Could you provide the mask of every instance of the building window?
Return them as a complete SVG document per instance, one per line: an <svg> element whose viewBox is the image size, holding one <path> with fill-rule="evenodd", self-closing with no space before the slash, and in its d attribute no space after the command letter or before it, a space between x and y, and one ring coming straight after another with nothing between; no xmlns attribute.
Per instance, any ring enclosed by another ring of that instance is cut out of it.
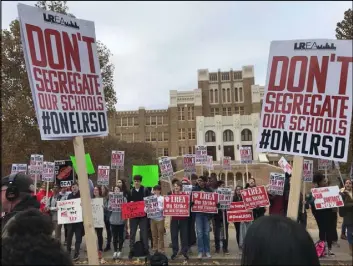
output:
<svg viewBox="0 0 353 266"><path fill-rule="evenodd" d="M188 109L188 120L192 121L193 119L194 121L194 106L189 106Z"/></svg>
<svg viewBox="0 0 353 266"><path fill-rule="evenodd" d="M231 101L231 92L230 88L227 88L227 102L230 103Z"/></svg>
<svg viewBox="0 0 353 266"><path fill-rule="evenodd" d="M205 135L205 142L215 142L216 140L215 132L210 130L206 132Z"/></svg>
<svg viewBox="0 0 353 266"><path fill-rule="evenodd" d="M224 87L222 90L222 102L225 103L226 101L226 90Z"/></svg>
<svg viewBox="0 0 353 266"><path fill-rule="evenodd" d="M123 117L122 120L122 126L127 127L128 125L128 118L127 117Z"/></svg>
<svg viewBox="0 0 353 266"><path fill-rule="evenodd" d="M240 87L239 90L239 102L243 102L244 97L243 96L243 88Z"/></svg>
<svg viewBox="0 0 353 266"><path fill-rule="evenodd" d="M150 132L151 136L151 141L156 141L156 132Z"/></svg>
<svg viewBox="0 0 353 266"><path fill-rule="evenodd" d="M157 117L153 116L152 118L151 116L151 125L156 125L157 123Z"/></svg>
<svg viewBox="0 0 353 266"><path fill-rule="evenodd" d="M168 132L163 132L163 139L164 141L168 141L169 139Z"/></svg>
<svg viewBox="0 0 353 266"><path fill-rule="evenodd" d="M234 141L234 136L232 131L230 130L225 130L223 133L223 141L226 142Z"/></svg>
<svg viewBox="0 0 353 266"><path fill-rule="evenodd" d="M158 151L157 157L159 157L163 156L164 152L164 149L163 148L159 148L157 149Z"/></svg>
<svg viewBox="0 0 353 266"><path fill-rule="evenodd" d="M227 107L229 108L223 108L223 116L231 116L232 114L231 107Z"/></svg>
<svg viewBox="0 0 353 266"><path fill-rule="evenodd" d="M158 132L158 141L163 141L163 132Z"/></svg>
<svg viewBox="0 0 353 266"><path fill-rule="evenodd" d="M179 156L183 156L185 153L185 147L179 147Z"/></svg>
<svg viewBox="0 0 353 266"><path fill-rule="evenodd" d="M195 138L195 129L193 128L189 128L188 131L188 139L190 140L194 140Z"/></svg>
<svg viewBox="0 0 353 266"><path fill-rule="evenodd" d="M211 116L219 115L219 108L211 108Z"/></svg>
<svg viewBox="0 0 353 266"><path fill-rule="evenodd" d="M117 140L120 141L121 141L121 133L117 133L116 136Z"/></svg>
<svg viewBox="0 0 353 266"><path fill-rule="evenodd" d="M189 154L195 154L195 146L189 146Z"/></svg>
<svg viewBox="0 0 353 266"><path fill-rule="evenodd" d="M133 121L134 119L134 126L138 126L139 124L139 122L138 117L134 117Z"/></svg>
<svg viewBox="0 0 353 266"><path fill-rule="evenodd" d="M185 140L185 129L182 129L182 128L178 130L179 136L179 140Z"/></svg>
<svg viewBox="0 0 353 266"><path fill-rule="evenodd" d="M169 156L168 148L164 148L163 151L163 156Z"/></svg>
<svg viewBox="0 0 353 266"><path fill-rule="evenodd" d="M214 101L214 92L211 88L209 91L210 104L211 103L215 102Z"/></svg>
<svg viewBox="0 0 353 266"><path fill-rule="evenodd" d="M241 141L252 141L252 132L248 129L244 129L243 131L242 129L241 136Z"/></svg>
<svg viewBox="0 0 353 266"><path fill-rule="evenodd" d="M151 118L152 117L148 116L146 118L146 125L151 125Z"/></svg>
<svg viewBox="0 0 353 266"><path fill-rule="evenodd" d="M244 107L242 106L238 107L235 107L235 114L244 115L245 114Z"/></svg>
<svg viewBox="0 0 353 266"><path fill-rule="evenodd" d="M221 74L222 80L229 80L229 72L226 72Z"/></svg>
<svg viewBox="0 0 353 266"><path fill-rule="evenodd" d="M218 103L219 101L219 93L218 89L215 89L214 91L215 95L214 96L214 101L215 99L214 103Z"/></svg>
<svg viewBox="0 0 353 266"><path fill-rule="evenodd" d="M241 80L242 78L242 72L240 71L236 71L238 72L233 72L233 76L234 80Z"/></svg>
<svg viewBox="0 0 353 266"><path fill-rule="evenodd" d="M150 132L147 132L146 135L146 139L145 137L146 142L152 141L151 140L151 136Z"/></svg>
<svg viewBox="0 0 353 266"><path fill-rule="evenodd" d="M209 77L210 81L217 81L217 73L211 73L213 74L209 74Z"/></svg>
<svg viewBox="0 0 353 266"><path fill-rule="evenodd" d="M163 123L163 116L158 116L157 119L157 123L158 125L162 125Z"/></svg>
<svg viewBox="0 0 353 266"><path fill-rule="evenodd" d="M178 120L181 121L185 120L184 113L184 107L178 107Z"/></svg>

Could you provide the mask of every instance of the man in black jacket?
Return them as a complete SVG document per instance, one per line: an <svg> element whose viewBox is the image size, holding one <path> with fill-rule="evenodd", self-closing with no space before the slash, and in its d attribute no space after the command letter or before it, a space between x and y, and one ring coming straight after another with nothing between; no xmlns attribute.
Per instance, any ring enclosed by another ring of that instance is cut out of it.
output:
<svg viewBox="0 0 353 266"><path fill-rule="evenodd" d="M31 208L39 209L40 205L35 196L32 195L35 190L34 187L33 180L28 176L22 173L17 173L4 177L1 181L1 211L7 214L1 218L1 222L2 230L8 221L12 218L19 212L24 211Z"/></svg>
<svg viewBox="0 0 353 266"><path fill-rule="evenodd" d="M67 237L67 250L69 254L71 253L71 249L73 236L75 233L75 250L73 260L76 261L79 259L79 254L80 248L84 234L84 227L83 222L80 222L76 223L72 223L67 225L68 230ZM72 193L68 195L67 200L76 199L80 198L80 193L78 183L74 182L71 188L72 192Z"/></svg>
<svg viewBox="0 0 353 266"><path fill-rule="evenodd" d="M149 255L148 244L148 219L146 214L144 217L142 217L134 218L130 219L130 247L129 258L130 260L134 256L134 252L133 248L135 243L137 228L139 227L146 254ZM134 177L134 185L128 197L128 202L132 202L143 201L145 196L146 197L147 197L151 195L150 191L149 190L144 188L141 184L142 180L142 176L138 175L137 175L135 176Z"/></svg>

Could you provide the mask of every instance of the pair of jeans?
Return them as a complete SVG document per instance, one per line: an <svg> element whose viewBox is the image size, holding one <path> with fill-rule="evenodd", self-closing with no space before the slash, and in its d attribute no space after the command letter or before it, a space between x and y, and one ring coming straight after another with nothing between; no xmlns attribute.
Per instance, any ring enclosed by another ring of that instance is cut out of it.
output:
<svg viewBox="0 0 353 266"><path fill-rule="evenodd" d="M136 237L137 228L139 227L140 229L140 237L144 245L146 252L148 251L148 218L146 217L138 217L140 218L136 218L130 219L130 252L133 252L133 247L135 243Z"/></svg>
<svg viewBox="0 0 353 266"><path fill-rule="evenodd" d="M72 243L73 235L75 235L75 254L78 254L80 250L81 242L82 244L82 239L84 231L83 223L79 223L67 224L68 231L67 238L67 250L70 254L71 252L71 247Z"/></svg>
<svg viewBox="0 0 353 266"><path fill-rule="evenodd" d="M111 223L111 229L113 238L113 242L114 252L121 252L123 247L123 245L125 238L125 224L117 225L112 225Z"/></svg>
<svg viewBox="0 0 353 266"><path fill-rule="evenodd" d="M98 249L99 251L103 251L103 228L95 228L96 233L98 241Z"/></svg>
<svg viewBox="0 0 353 266"><path fill-rule="evenodd" d="M172 244L173 255L177 255L179 250L179 240L178 242L179 237L179 233L180 231L181 248L182 254L187 256L187 252L189 248L188 241L188 219L183 219L179 220L175 219L171 219L170 228Z"/></svg>
<svg viewBox="0 0 353 266"><path fill-rule="evenodd" d="M208 214L200 213L196 213L195 219L196 223L197 240L198 252L199 253L210 253L210 227L209 216Z"/></svg>
<svg viewBox="0 0 353 266"><path fill-rule="evenodd" d="M164 219L160 221L158 221L151 219L151 226L152 242L152 246L154 251L164 252L164 228L165 230L164 223Z"/></svg>

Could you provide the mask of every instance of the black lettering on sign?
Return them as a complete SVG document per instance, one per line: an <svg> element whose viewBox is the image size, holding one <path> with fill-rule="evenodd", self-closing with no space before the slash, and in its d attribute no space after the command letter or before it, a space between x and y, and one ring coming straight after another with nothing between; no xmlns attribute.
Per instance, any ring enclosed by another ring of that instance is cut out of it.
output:
<svg viewBox="0 0 353 266"><path fill-rule="evenodd" d="M54 111L42 111L42 128L45 134L51 134L60 135L70 133L95 133L102 132L107 130L107 122L106 117L104 112L91 113L83 112L74 112L58 113Z"/></svg>

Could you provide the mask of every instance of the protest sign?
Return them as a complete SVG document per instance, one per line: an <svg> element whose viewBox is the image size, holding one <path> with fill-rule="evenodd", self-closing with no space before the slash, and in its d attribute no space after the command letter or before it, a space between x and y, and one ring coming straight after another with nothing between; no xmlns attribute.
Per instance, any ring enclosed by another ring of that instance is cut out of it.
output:
<svg viewBox="0 0 353 266"><path fill-rule="evenodd" d="M89 153L86 153L84 156L85 163L86 169L88 174L95 174L95 169ZM76 157L74 156L70 156L70 158L72 162L73 167L76 173L77 173L77 168Z"/></svg>
<svg viewBox="0 0 353 266"><path fill-rule="evenodd" d="M192 192L192 202L194 203L191 210L192 212L213 213L218 213L217 205L218 201L218 195L217 193L209 192Z"/></svg>
<svg viewBox="0 0 353 266"><path fill-rule="evenodd" d="M164 196L164 207L163 214L164 216L185 217L189 217L190 215L190 210L189 206L190 202L190 196L188 195L178 195L174 194L172 195Z"/></svg>
<svg viewBox="0 0 353 266"><path fill-rule="evenodd" d="M144 197L145 211L147 213L147 217L151 219L155 218L160 216L162 211L159 208L158 204L158 200L157 196L153 195L154 196Z"/></svg>
<svg viewBox="0 0 353 266"><path fill-rule="evenodd" d="M94 23L90 21L82 20L34 7L19 4L18 9L20 20L21 37L24 48L24 53L31 90L42 140L64 140L77 136L107 136L109 132L104 93L98 57Z"/></svg>
<svg viewBox="0 0 353 266"><path fill-rule="evenodd" d="M27 174L27 164L12 164L11 173L12 174L22 173Z"/></svg>
<svg viewBox="0 0 353 266"><path fill-rule="evenodd" d="M276 173L270 173L270 181L268 193L272 195L278 195L282 196L284 191L285 177L285 175L284 174Z"/></svg>
<svg viewBox="0 0 353 266"><path fill-rule="evenodd" d="M182 187L182 191L188 194L191 194L193 186L191 185L183 185Z"/></svg>
<svg viewBox="0 0 353 266"><path fill-rule="evenodd" d="M284 157L280 157L282 158L278 161L278 164L284 172L289 173L287 174L292 174L292 167L287 161Z"/></svg>
<svg viewBox="0 0 353 266"><path fill-rule="evenodd" d="M98 171L97 184L101 186L105 186L109 185L109 181L110 167L108 166L103 166L99 165L98 167Z"/></svg>
<svg viewBox="0 0 353 266"><path fill-rule="evenodd" d="M231 170L231 157L226 156L222 158L222 168L224 171L228 171Z"/></svg>
<svg viewBox="0 0 353 266"><path fill-rule="evenodd" d="M47 182L54 182L55 180L55 163L53 162L43 162L42 180L42 181Z"/></svg>
<svg viewBox="0 0 353 266"><path fill-rule="evenodd" d="M172 165L170 158L166 157L159 159L159 164L162 178L164 179L171 180L169 179L173 178L174 173Z"/></svg>
<svg viewBox="0 0 353 266"><path fill-rule="evenodd" d="M81 199L73 199L69 200L59 201L57 202L58 212L58 224L68 224L82 222L83 220L82 212Z"/></svg>
<svg viewBox="0 0 353 266"><path fill-rule="evenodd" d="M213 170L214 170L213 161L213 156L207 156L206 169L210 171Z"/></svg>
<svg viewBox="0 0 353 266"><path fill-rule="evenodd" d="M91 200L92 207L92 211L94 228L102 228L105 226L104 219L103 199L103 198L95 198Z"/></svg>
<svg viewBox="0 0 353 266"><path fill-rule="evenodd" d="M123 192L119 192L117 193L113 192L109 192L109 198L108 207L109 211L116 212L121 212L121 204L124 203L125 203L125 201L124 197Z"/></svg>
<svg viewBox="0 0 353 266"><path fill-rule="evenodd" d="M312 182L313 178L313 160L304 160L303 167L303 181L306 182Z"/></svg>
<svg viewBox="0 0 353 266"><path fill-rule="evenodd" d="M73 184L74 180L74 172L72 162L71 160L63 160L59 161L56 161L54 162L55 166L55 172L56 184L57 184L61 187L69 187Z"/></svg>
<svg viewBox="0 0 353 266"><path fill-rule="evenodd" d="M231 202L230 207L228 211L241 211L246 210L245 207L244 203L243 201L239 201L237 202Z"/></svg>
<svg viewBox="0 0 353 266"><path fill-rule="evenodd" d="M196 164L200 164L202 165L206 164L207 160L207 146L201 145L196 145L195 148L195 162Z"/></svg>
<svg viewBox="0 0 353 266"><path fill-rule="evenodd" d="M153 187L157 185L159 180L159 176L158 165L133 165L132 168L132 176L141 175L143 178L141 184L145 187Z"/></svg>
<svg viewBox="0 0 353 266"><path fill-rule="evenodd" d="M187 154L183 155L183 162L184 172L186 176L190 177L191 175L196 173L195 156L194 154Z"/></svg>
<svg viewBox="0 0 353 266"><path fill-rule="evenodd" d="M124 167L125 151L112 151L111 158L111 169L115 169L122 170L124 169Z"/></svg>
<svg viewBox="0 0 353 266"><path fill-rule="evenodd" d="M316 210L323 209L341 207L344 205L341 195L339 194L339 190L338 186L332 186L328 187L324 187L316 188L311 189L311 191L315 200L314 202Z"/></svg>
<svg viewBox="0 0 353 266"><path fill-rule="evenodd" d="M353 162L352 162L349 175L350 178L353 182Z"/></svg>
<svg viewBox="0 0 353 266"><path fill-rule="evenodd" d="M319 159L318 162L318 170L321 171L326 171L331 169L332 167L332 162L331 160L323 159Z"/></svg>
<svg viewBox="0 0 353 266"><path fill-rule="evenodd" d="M241 163L244 164L251 164L252 162L252 152L251 147L246 146L244 147L240 147L240 151Z"/></svg>
<svg viewBox="0 0 353 266"><path fill-rule="evenodd" d="M251 210L245 210L241 211L228 211L227 214L227 219L228 223L243 222L250 222L254 220L253 213Z"/></svg>
<svg viewBox="0 0 353 266"><path fill-rule="evenodd" d="M125 220L135 218L147 216L144 210L145 206L144 201L135 201L137 202L133 202L125 203L121 204L122 219Z"/></svg>
<svg viewBox="0 0 353 266"><path fill-rule="evenodd" d="M254 209L258 207L266 207L270 205L267 191L265 187L263 186L259 186L255 187L242 190L241 191L242 198L244 203L245 209Z"/></svg>
<svg viewBox="0 0 353 266"><path fill-rule="evenodd" d="M352 57L353 53L351 40L337 40L319 39L317 40L303 40L275 41L271 42L269 59L263 105L261 115L259 136L257 142L258 152L269 152L302 156L347 162L350 127L352 116L352 71L348 70L352 67Z"/></svg>
<svg viewBox="0 0 353 266"><path fill-rule="evenodd" d="M218 188L216 192L218 193L218 198L219 208L222 209L229 209L232 201L232 189L230 188Z"/></svg>
<svg viewBox="0 0 353 266"><path fill-rule="evenodd" d="M32 154L30 158L30 169L29 174L32 175L38 175L38 177L42 174L43 168L43 160L44 156L42 155L36 154Z"/></svg>

